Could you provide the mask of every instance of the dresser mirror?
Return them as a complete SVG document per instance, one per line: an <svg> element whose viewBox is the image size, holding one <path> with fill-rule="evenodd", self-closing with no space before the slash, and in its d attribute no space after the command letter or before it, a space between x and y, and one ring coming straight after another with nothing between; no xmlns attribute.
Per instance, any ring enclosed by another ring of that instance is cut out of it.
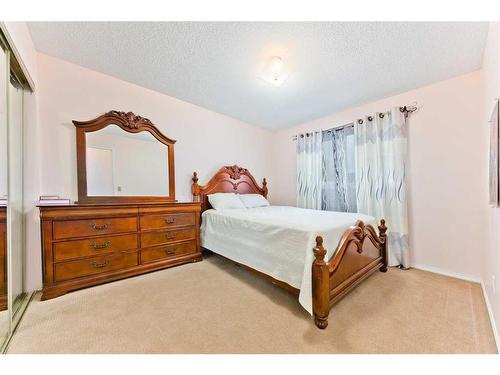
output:
<svg viewBox="0 0 500 375"><path fill-rule="evenodd" d="M91 121L73 121L76 127L77 137L78 204L105 203L117 203L166 202L175 201L174 160L174 145L175 141L165 136L147 119L129 112L111 111Z"/></svg>

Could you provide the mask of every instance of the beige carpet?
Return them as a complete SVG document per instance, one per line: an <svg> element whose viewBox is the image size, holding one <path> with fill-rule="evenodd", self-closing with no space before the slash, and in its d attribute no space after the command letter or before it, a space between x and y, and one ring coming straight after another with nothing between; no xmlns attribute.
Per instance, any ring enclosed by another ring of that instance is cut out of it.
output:
<svg viewBox="0 0 500 375"><path fill-rule="evenodd" d="M495 353L496 349L480 285L417 270L402 271L392 268L386 274L376 273L332 309L329 327L324 331L318 330L293 295L215 255L209 255L203 262L186 265L71 293L52 300L41 302L38 295L29 307L21 324L9 347L9 353Z"/></svg>

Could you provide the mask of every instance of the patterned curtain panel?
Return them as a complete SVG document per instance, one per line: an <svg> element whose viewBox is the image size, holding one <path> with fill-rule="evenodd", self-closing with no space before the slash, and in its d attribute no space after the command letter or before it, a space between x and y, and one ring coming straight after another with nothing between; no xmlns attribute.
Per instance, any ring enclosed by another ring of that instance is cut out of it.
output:
<svg viewBox="0 0 500 375"><path fill-rule="evenodd" d="M389 230L388 236L389 266L400 265L409 267L407 200L406 194L407 186L407 131L405 117L397 107L388 112L376 114L355 122L356 175L357 203L358 212L373 216L378 220L385 217Z"/></svg>
<svg viewBox="0 0 500 375"><path fill-rule="evenodd" d="M356 212L355 167L354 132L353 126L336 129L331 129L323 132L322 140L323 158L322 168L323 174L322 205L323 210L343 212Z"/></svg>
<svg viewBox="0 0 500 375"><path fill-rule="evenodd" d="M321 171L322 163L322 151L321 132L301 134L297 136L297 206L301 208L317 209L321 209L321 197L322 175Z"/></svg>

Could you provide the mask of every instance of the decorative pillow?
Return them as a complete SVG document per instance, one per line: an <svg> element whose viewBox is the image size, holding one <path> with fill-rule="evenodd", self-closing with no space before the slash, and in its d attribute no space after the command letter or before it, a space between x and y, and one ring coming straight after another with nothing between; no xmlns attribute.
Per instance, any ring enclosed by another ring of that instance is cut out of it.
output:
<svg viewBox="0 0 500 375"><path fill-rule="evenodd" d="M240 199L246 208L262 207L269 206L270 206L270 204L267 199L263 196L259 194L241 194L239 195L238 195Z"/></svg>
<svg viewBox="0 0 500 375"><path fill-rule="evenodd" d="M212 207L217 210L230 209L245 208L244 204L241 201L236 194L232 193L217 193L208 195L208 200Z"/></svg>

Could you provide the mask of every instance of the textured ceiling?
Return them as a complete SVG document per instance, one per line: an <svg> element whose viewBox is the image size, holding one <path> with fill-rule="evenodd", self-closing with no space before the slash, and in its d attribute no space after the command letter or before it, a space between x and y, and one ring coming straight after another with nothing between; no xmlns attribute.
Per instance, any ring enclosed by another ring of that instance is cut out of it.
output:
<svg viewBox="0 0 500 375"><path fill-rule="evenodd" d="M36 22L28 23L36 48L42 52L77 64L175 97L265 128L278 129L302 123L349 107L469 72L480 68L488 27L488 23L416 22L393 23L387 22L272 23L266 22L72 22ZM275 87L259 78L261 66L273 55L281 56L291 73L281 87Z"/></svg>

